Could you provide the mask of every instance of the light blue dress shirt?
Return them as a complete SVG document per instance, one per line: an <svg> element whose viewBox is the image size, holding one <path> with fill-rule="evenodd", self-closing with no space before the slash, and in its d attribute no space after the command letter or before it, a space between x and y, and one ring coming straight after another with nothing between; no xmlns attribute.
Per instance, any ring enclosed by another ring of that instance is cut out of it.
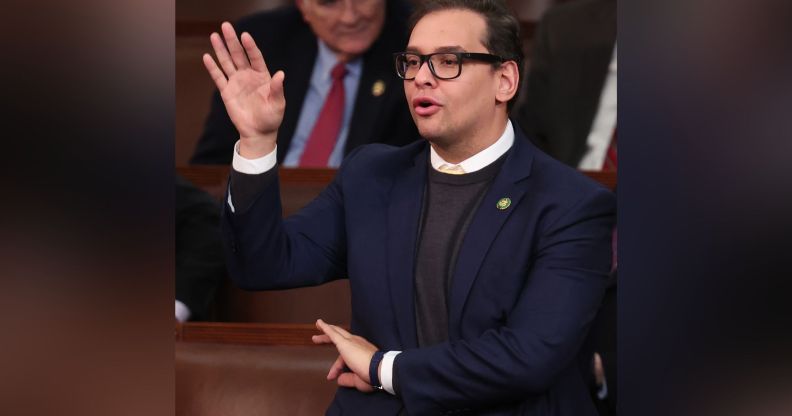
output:
<svg viewBox="0 0 792 416"><path fill-rule="evenodd" d="M298 120L295 132L286 155L282 164L285 167L297 167L308 140L332 85L331 71L337 62L336 56L322 41L318 41L318 54L314 64L309 85ZM347 74L343 80L345 97L343 118L341 130L328 161L328 167L335 168L339 167L344 156L344 149L347 139L351 117L362 71L362 57L346 63Z"/></svg>

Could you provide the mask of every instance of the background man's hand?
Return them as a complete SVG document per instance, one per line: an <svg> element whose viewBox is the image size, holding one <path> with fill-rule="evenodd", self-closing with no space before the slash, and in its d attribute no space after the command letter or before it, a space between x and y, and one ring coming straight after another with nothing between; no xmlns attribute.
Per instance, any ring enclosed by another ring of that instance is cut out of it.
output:
<svg viewBox="0 0 792 416"><path fill-rule="evenodd" d="M285 101L283 90L284 73L280 71L271 76L261 53L252 37L246 32L238 38L231 24L225 21L221 26L223 37L216 33L211 33L210 38L219 66L209 54L202 55L204 64L220 93L229 116L240 135L240 154L247 158L259 158L275 149L277 132L283 118L285 107Z"/></svg>
<svg viewBox="0 0 792 416"><path fill-rule="evenodd" d="M337 380L338 385L346 387L352 387L364 392L370 392L374 390L370 384L369 367L373 355L378 348L362 337L351 334L343 328L325 323L322 319L316 321L317 328L322 331L324 335L316 335L311 338L315 344L334 344L340 355L332 366L327 376L328 380ZM344 366L348 367L352 372L343 372Z"/></svg>

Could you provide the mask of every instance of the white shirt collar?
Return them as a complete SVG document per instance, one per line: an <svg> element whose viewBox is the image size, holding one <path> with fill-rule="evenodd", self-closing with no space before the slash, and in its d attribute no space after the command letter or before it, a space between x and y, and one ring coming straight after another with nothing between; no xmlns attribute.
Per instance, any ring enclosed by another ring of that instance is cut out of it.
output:
<svg viewBox="0 0 792 416"><path fill-rule="evenodd" d="M515 136L513 127L511 121L507 119L507 123L503 133L496 142L474 155L458 164L463 169L465 173L472 173L484 168L494 162L509 150L513 144ZM456 166L455 164L449 163L442 159L437 153L434 148L430 146L430 163L436 171L442 164L447 164L451 166Z"/></svg>

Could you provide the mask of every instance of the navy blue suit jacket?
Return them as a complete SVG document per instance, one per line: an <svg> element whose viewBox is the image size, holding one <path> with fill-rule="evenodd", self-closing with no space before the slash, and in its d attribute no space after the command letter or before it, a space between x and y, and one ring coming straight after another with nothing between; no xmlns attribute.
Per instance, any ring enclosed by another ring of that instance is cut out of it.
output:
<svg viewBox="0 0 792 416"><path fill-rule="evenodd" d="M223 232L231 277L243 288L257 290L316 285L338 278L350 279L352 306L351 330L385 350L402 350L393 367L399 384L399 398L384 392L367 394L341 387L327 414L396 415L404 405L408 414L566 415L573 416L597 415L576 360L581 343L600 304L610 267L611 235L615 219L615 199L612 193L597 183L539 151L517 127L515 143L473 217L460 249L449 295L449 341L429 348L418 348L414 312L414 266L428 165L428 143L419 142L400 148L377 144L362 146L347 157L332 183L313 202L296 214L282 220L278 181L271 181L248 208L232 213L226 205L223 217ZM495 207L503 197L512 199L506 210Z"/></svg>

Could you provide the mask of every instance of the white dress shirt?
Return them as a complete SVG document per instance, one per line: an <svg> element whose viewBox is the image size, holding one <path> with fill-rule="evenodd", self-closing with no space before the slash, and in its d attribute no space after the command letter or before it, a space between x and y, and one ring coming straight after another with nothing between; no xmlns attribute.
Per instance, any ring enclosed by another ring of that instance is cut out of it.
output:
<svg viewBox="0 0 792 416"><path fill-rule="evenodd" d="M282 164L286 167L298 167L300 159L307 145L308 140L320 115L333 83L331 75L331 70L338 62L336 55L323 41L318 40L318 51L312 72L308 89L305 96L294 134L291 140ZM347 73L343 80L345 98L341 129L329 157L327 167L334 168L339 167L344 156L344 149L346 144L356 96L363 68L363 58L357 58L345 64Z"/></svg>
<svg viewBox="0 0 792 416"><path fill-rule="evenodd" d="M507 121L504 131L497 141L488 147L458 164L453 164L445 161L438 155L434 148L430 146L430 163L435 170L439 170L439 167L445 164L451 167L458 166L462 168L465 173L472 173L484 168L495 161L510 149L514 141L514 130L510 120Z"/></svg>

